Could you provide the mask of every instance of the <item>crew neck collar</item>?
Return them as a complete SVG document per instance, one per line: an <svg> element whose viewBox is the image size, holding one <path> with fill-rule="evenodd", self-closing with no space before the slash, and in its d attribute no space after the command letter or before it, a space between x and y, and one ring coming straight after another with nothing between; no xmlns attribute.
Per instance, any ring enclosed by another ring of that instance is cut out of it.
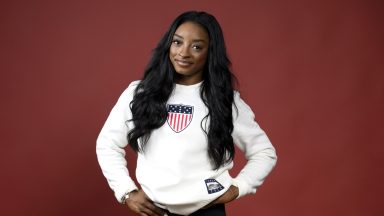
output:
<svg viewBox="0 0 384 216"><path fill-rule="evenodd" d="M201 84L205 81L203 80L199 82L194 84L188 85L181 84L175 83L176 85L176 87L180 88L184 88L184 89L188 88L188 89L192 88L196 88L201 86Z"/></svg>

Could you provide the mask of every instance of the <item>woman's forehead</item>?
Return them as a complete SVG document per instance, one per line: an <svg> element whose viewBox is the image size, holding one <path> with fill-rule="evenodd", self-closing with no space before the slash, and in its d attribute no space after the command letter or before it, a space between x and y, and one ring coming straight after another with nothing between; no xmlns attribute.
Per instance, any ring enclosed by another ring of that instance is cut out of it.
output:
<svg viewBox="0 0 384 216"><path fill-rule="evenodd" d="M204 41L208 41L209 39L208 34L204 28L199 24L192 22L186 22L182 24L176 29L174 36L178 37L182 39L187 39Z"/></svg>

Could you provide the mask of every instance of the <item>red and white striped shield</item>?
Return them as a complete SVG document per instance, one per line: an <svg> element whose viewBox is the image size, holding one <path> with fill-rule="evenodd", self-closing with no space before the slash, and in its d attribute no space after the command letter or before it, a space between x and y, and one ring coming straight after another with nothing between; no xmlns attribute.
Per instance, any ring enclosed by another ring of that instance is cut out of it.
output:
<svg viewBox="0 0 384 216"><path fill-rule="evenodd" d="M187 128L191 121L192 121L193 113L193 106L184 105L180 104L169 104L167 108L168 114L167 122L168 124L172 129L174 132L178 133L182 131L186 128Z"/></svg>

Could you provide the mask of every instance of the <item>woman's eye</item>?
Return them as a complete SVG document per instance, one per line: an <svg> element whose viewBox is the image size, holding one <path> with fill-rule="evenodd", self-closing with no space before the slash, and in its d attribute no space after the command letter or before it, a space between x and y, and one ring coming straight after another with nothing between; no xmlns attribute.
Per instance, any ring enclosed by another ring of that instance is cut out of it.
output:
<svg viewBox="0 0 384 216"><path fill-rule="evenodd" d="M202 47L198 45L194 45L193 48L193 49L197 50L201 50L202 48Z"/></svg>
<svg viewBox="0 0 384 216"><path fill-rule="evenodd" d="M181 41L177 40L173 40L172 43L176 45L182 44L181 43Z"/></svg>

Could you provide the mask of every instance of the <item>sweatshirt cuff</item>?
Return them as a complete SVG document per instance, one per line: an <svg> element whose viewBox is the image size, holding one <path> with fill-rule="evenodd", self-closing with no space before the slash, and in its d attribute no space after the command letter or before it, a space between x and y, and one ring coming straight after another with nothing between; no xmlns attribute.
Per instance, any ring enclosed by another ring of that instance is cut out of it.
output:
<svg viewBox="0 0 384 216"><path fill-rule="evenodd" d="M236 199L240 198L248 194L255 193L256 193L256 188L252 188L246 181L239 176L233 179L233 185L239 188L239 194L237 198Z"/></svg>
<svg viewBox="0 0 384 216"><path fill-rule="evenodd" d="M122 199L125 194L130 192L134 190L139 190L133 181L132 182L128 182L125 184L115 189L114 192L116 198L119 203L122 203Z"/></svg>

